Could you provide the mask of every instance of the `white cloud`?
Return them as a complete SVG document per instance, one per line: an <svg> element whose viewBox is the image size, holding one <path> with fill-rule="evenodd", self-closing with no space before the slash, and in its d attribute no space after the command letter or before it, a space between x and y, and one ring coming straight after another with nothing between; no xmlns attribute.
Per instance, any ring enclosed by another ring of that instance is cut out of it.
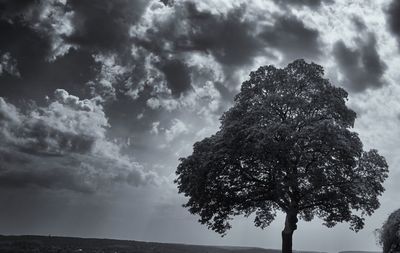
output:
<svg viewBox="0 0 400 253"><path fill-rule="evenodd" d="M98 75L95 80L89 82L88 84L92 89L92 95L99 95L105 99L116 99L116 86L121 85L129 86L131 81L129 74L128 67L120 64L118 56L115 54L109 54L107 55L99 54L94 55L94 60L101 65L101 69Z"/></svg>
<svg viewBox="0 0 400 253"><path fill-rule="evenodd" d="M150 133L157 135L158 135L159 131L159 127L160 123L158 120L157 122L153 122L152 125L151 130L150 128Z"/></svg>
<svg viewBox="0 0 400 253"><path fill-rule="evenodd" d="M123 183L135 186L158 182L159 178L156 173L144 170L142 166L127 155L122 154L120 145L107 139L106 132L109 124L102 107L97 98L82 100L75 96L69 94L65 90L57 89L53 101L46 107L38 107L27 113L23 113L13 105L0 98L0 137L1 141L0 148L0 158L1 162L0 182L14 182L16 187L34 186L47 188L68 189L77 191L92 192L111 187L118 183Z"/></svg>
<svg viewBox="0 0 400 253"><path fill-rule="evenodd" d="M165 130L165 135L167 142L171 142L172 141L181 135L186 133L188 132L188 128L185 123L178 119L174 119L173 118L171 127Z"/></svg>
<svg viewBox="0 0 400 253"><path fill-rule="evenodd" d="M139 120L143 118L144 114L143 113L139 113L136 118Z"/></svg>
<svg viewBox="0 0 400 253"><path fill-rule="evenodd" d="M75 46L65 42L64 37L71 35L74 29L71 21L73 17L74 13L73 11L66 11L66 1L60 0L51 0L49 1L44 1L40 3L37 15L38 16L34 15L31 17L28 16L34 28L40 31L49 35L51 40L50 54L47 58L51 61L54 61L57 57L65 55L69 50Z"/></svg>

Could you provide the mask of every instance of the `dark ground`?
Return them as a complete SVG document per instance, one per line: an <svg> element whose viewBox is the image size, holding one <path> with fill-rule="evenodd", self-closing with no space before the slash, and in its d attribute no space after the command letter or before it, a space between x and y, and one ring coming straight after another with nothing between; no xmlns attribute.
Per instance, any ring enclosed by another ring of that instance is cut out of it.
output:
<svg viewBox="0 0 400 253"><path fill-rule="evenodd" d="M201 246L199 245L173 244L136 241L104 239L93 239L68 237L46 236L0 236L0 253L87 253L279 253L281 250L275 250L258 248L242 247ZM298 251L295 253L311 253L309 252L302 252ZM353 251L352 253L357 253Z"/></svg>
<svg viewBox="0 0 400 253"><path fill-rule="evenodd" d="M66 237L45 236L0 236L0 253L70 253L74 252L87 253L277 253L281 251L259 248L239 247L202 246L196 245L174 244L134 241L103 239L93 239Z"/></svg>

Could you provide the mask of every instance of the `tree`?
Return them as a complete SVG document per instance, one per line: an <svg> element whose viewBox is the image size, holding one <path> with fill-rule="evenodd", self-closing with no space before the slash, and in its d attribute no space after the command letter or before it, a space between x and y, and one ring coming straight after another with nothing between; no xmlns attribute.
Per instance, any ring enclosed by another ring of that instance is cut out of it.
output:
<svg viewBox="0 0 400 253"><path fill-rule="evenodd" d="M396 253L400 252L400 209L399 209L390 214L390 215L387 220L379 231L379 242L383 247L383 253Z"/></svg>
<svg viewBox="0 0 400 253"><path fill-rule="evenodd" d="M347 93L344 89L330 85L328 80L323 78L323 68L313 63L309 64L302 60L297 60L281 70L272 66L264 66L250 73L250 79L242 84L240 93L235 97L234 104L221 118L221 128L213 135L194 144L193 153L185 158L181 158L176 173L179 192L190 198L185 205L191 213L200 215L199 221L215 231L224 235L231 226L228 221L235 215L255 215L255 225L264 229L273 221L277 211L286 212L286 219L282 235L282 252L292 252L292 236L297 227L298 217L309 222L316 216L320 217L326 226L331 227L340 222L349 222L352 229L357 231L363 227L365 215L371 215L379 206L378 196L384 191L382 184L387 177L388 166L384 158L376 150L364 151L357 133L348 130L353 127L356 116L355 112L346 107Z"/></svg>

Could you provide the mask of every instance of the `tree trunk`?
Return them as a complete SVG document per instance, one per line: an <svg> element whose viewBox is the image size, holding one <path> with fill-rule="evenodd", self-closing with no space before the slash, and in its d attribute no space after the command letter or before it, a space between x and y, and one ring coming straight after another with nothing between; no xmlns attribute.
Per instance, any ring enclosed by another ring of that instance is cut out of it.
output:
<svg viewBox="0 0 400 253"><path fill-rule="evenodd" d="M298 221L297 217L297 213L293 212L288 212L286 215L285 226L283 231L282 232L282 253L292 253L292 243L293 233L297 228L297 221Z"/></svg>

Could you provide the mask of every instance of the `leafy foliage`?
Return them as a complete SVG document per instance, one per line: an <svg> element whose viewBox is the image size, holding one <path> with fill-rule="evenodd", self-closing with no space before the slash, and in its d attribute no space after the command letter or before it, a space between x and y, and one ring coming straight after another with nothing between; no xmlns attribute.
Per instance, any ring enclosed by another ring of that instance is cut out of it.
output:
<svg viewBox="0 0 400 253"><path fill-rule="evenodd" d="M357 231L363 227L364 216L372 214L379 206L378 196L384 191L382 184L387 177L388 167L384 157L380 156L376 150L364 151L357 133L350 131L353 126L356 116L355 112L346 107L347 93L344 89L331 85L328 80L323 78L323 68L313 63L309 64L302 60L297 60L281 70L272 66L264 66L250 73L250 79L244 82L232 108L223 114L219 131L212 136L194 144L193 154L181 160L176 172L179 192L190 198L185 205L191 213L200 215L200 222L219 233L224 234L230 227L229 220L236 215L248 215L255 213L255 225L264 228L273 222L277 209L308 221L317 216L324 220L326 226L331 227L340 222L349 222L351 228Z"/></svg>

